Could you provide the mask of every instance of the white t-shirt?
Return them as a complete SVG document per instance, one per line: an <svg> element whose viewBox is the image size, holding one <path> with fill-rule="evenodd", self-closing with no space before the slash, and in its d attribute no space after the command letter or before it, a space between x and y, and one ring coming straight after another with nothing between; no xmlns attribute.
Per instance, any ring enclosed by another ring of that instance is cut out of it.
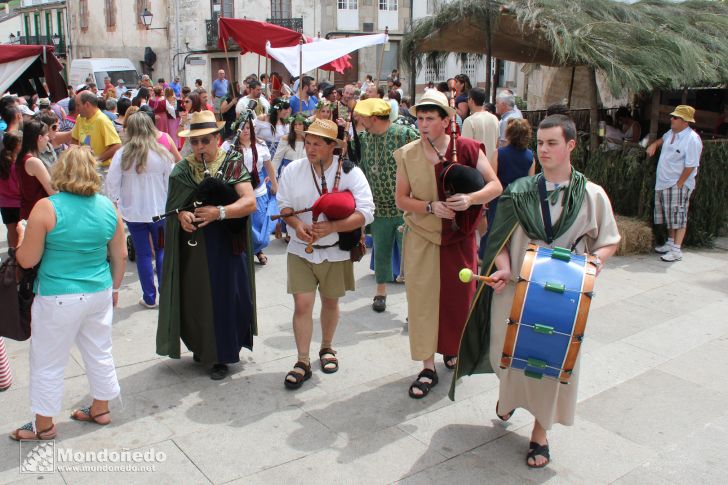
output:
<svg viewBox="0 0 728 485"><path fill-rule="evenodd" d="M688 127L675 135L675 139L672 141L673 133L672 129L665 133L662 138L663 142L657 168L655 190L663 190L675 186L685 168L693 167L694 169L686 181L684 186L691 190L695 189L695 182L703 146L700 136L692 128Z"/></svg>
<svg viewBox="0 0 728 485"><path fill-rule="evenodd" d="M168 179L174 165L171 155L163 157L151 150L148 154L145 172L137 173L134 165L124 171L121 166L121 157L126 147L122 146L113 156L105 182L105 192L111 200L117 204L123 219L127 222L152 222L152 217L164 213L166 204L168 187Z"/></svg>
<svg viewBox="0 0 728 485"><path fill-rule="evenodd" d="M260 177L260 184L255 190L255 196L259 197L267 194L267 187L264 181L263 173L262 175L261 172L264 167L264 162L271 160L270 152L265 144L258 142L256 148L258 154L257 167L258 173ZM253 156L252 148L239 148L239 152L244 156L244 163L247 170L252 174ZM230 146L230 141L224 141L220 148L226 152Z"/></svg>
<svg viewBox="0 0 728 485"><path fill-rule="evenodd" d="M282 173L279 183L279 189L276 197L280 208L290 208L297 210L311 207L318 198L319 194L311 170L311 164L307 158L301 158L290 163ZM338 233L333 233L316 241L315 245L332 247L316 249L310 255L305 252L307 244L298 238L294 230L290 232L291 238L287 251L316 264L326 261L334 262L350 260L350 252L340 250L336 244L338 240ZM372 194L366 178L360 168L355 167L347 174L342 171L339 187L339 191L349 190L353 194L356 204L356 210L364 216L365 224L369 224L373 221L374 205ZM333 189L337 167L337 163L332 163L325 172L325 176L329 190ZM308 225L312 223L311 211L296 216ZM318 221L327 221L326 215L320 214Z"/></svg>

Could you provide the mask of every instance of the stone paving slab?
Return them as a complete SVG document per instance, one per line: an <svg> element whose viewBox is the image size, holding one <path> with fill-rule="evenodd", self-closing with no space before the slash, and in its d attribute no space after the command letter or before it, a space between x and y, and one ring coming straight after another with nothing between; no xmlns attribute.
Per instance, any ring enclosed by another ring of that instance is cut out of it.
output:
<svg viewBox="0 0 728 485"><path fill-rule="evenodd" d="M407 311L403 285L389 285L388 311L376 315L370 308L375 284L366 259L354 267L358 290L342 299L342 317L335 341L342 362L339 374L323 375L316 359L320 336L317 303L314 315L313 378L297 392L285 391L282 380L297 356L290 325L294 303L286 292L284 243L271 240L268 266L256 268L260 330L253 353L243 349L240 362L222 382L211 381L205 368L193 362L188 351L177 361L154 354L157 311L144 309L137 305L140 294L134 263L128 265L113 328L114 355L123 392L121 403L113 402L113 424L103 427L70 421L68 411L89 401L83 361L75 348L66 369L63 411L57 420L59 435L55 445L82 451L159 448L168 458L149 474L65 472L43 475L43 483L303 483L428 484L446 481L467 484L554 483L686 484L724 484L727 469L722 452L728 439L728 382L723 371L728 361L728 253L716 250L688 251L682 263L665 264L655 254L612 259L600 277L582 352L582 370L575 427L555 426L549 435L554 461L544 470L529 470L524 463L532 419L527 411L519 410L507 424L494 416L498 381L492 374L464 378L454 403L446 397L452 374L437 361L440 383L424 401L408 398L407 389L420 367L410 360L405 318ZM6 432L28 420L28 343L7 342L16 383L0 397L0 431ZM19 445L3 438L0 442L0 483L38 483L38 478L19 475Z"/></svg>

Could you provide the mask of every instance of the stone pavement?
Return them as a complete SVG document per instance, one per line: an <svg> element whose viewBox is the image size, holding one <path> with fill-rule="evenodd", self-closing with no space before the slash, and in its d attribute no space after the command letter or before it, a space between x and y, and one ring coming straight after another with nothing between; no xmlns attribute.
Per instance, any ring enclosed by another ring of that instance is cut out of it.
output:
<svg viewBox="0 0 728 485"><path fill-rule="evenodd" d="M129 263L114 324L114 355L123 392L123 403L113 403L113 422L108 428L70 421L67 411L90 401L82 361L75 348L66 370L63 415L58 417L57 448L85 451L152 450L166 454L152 472L57 472L40 476L19 474L19 444L0 438L0 483L32 482L43 478L43 483L238 483L242 484L315 483L417 484L434 483L536 483L705 484L726 482L725 446L728 441L728 344L728 252L716 250L687 251L682 263L662 263L655 255L613 258L600 276L583 347L580 399L575 427L555 426L550 435L553 462L546 470L527 470L524 460L532 419L522 409L505 425L496 418L497 380L491 375L465 378L455 403L448 400L449 372L438 362L441 382L424 401L407 397L407 388L420 367L409 359L404 286L391 284L387 312L377 315L369 309L375 284L366 260L356 265L358 290L343 299L341 323L334 343L342 362L339 373L325 376L316 364L313 378L295 393L284 389L283 377L295 361L296 353L291 328L292 298L286 294L284 243L271 241L268 266L257 268L259 332L254 352L245 351L227 379L215 382L187 353L178 361L155 355L156 310L142 309L137 303L140 293L134 263ZM5 433L28 421L28 343L7 342L16 383L0 397L0 431Z"/></svg>

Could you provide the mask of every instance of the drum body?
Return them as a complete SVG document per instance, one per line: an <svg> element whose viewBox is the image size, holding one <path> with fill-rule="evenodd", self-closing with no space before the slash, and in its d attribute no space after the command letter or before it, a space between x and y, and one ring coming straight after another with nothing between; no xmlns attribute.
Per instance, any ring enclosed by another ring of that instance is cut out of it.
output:
<svg viewBox="0 0 728 485"><path fill-rule="evenodd" d="M509 320L500 366L522 370L527 376L538 379L545 377L558 379L563 383L568 383L575 364L583 337L593 292L597 266L595 257L571 252L563 248L550 249L529 244L518 281Z"/></svg>

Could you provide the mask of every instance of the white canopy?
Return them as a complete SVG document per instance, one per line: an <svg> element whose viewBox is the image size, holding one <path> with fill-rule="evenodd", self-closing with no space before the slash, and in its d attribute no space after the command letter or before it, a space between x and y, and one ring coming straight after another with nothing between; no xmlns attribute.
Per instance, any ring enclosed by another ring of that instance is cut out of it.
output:
<svg viewBox="0 0 728 485"><path fill-rule="evenodd" d="M335 60L349 53L362 48L386 43L388 39L387 34L372 34L327 40L323 39L297 46L276 48L271 47L270 42L266 42L266 50L269 56L281 62L290 73L308 72ZM298 65L302 48L303 68Z"/></svg>

